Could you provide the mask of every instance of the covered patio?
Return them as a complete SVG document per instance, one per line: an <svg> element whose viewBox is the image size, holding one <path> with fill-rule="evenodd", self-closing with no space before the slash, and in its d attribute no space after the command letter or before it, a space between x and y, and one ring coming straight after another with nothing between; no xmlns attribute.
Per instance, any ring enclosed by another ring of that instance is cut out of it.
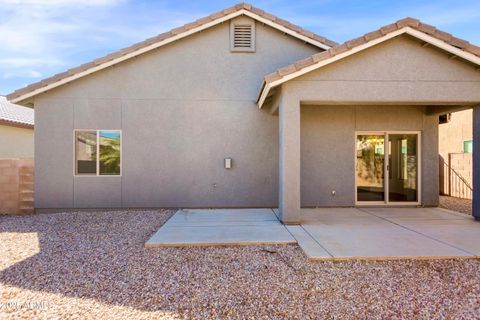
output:
<svg viewBox="0 0 480 320"><path fill-rule="evenodd" d="M379 30L279 70L265 77L258 101L259 107L279 118L279 217L282 222L292 225L302 223L302 207L343 207L382 206L437 207L439 190L438 179L438 127L440 115L473 108L473 145L480 145L480 57L461 49L454 44L417 30L418 21L406 19L405 26L398 25L390 30ZM480 219L480 153L473 153L473 217Z"/></svg>

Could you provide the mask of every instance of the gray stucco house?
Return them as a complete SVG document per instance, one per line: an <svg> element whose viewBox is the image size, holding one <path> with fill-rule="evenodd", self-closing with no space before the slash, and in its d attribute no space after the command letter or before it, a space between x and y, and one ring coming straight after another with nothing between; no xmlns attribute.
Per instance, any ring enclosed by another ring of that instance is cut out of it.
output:
<svg viewBox="0 0 480 320"><path fill-rule="evenodd" d="M438 156L438 114L473 108L475 127L473 141L480 144L480 48L412 18L406 18L340 45L247 4L242 3L11 93L7 98L16 103L34 105L36 111L35 146L36 176L35 205L37 209L125 207L279 207L281 219L286 223L298 223L301 207L356 206L370 205L389 206L437 206L439 201ZM480 155L474 158L474 215L480 218Z"/></svg>

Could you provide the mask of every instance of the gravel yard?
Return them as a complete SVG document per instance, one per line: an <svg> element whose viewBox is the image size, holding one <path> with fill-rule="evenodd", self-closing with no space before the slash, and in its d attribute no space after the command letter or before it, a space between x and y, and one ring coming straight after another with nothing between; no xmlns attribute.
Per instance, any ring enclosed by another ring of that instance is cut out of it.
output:
<svg viewBox="0 0 480 320"><path fill-rule="evenodd" d="M447 209L467 214L472 214L472 200L458 198L446 196L440 196L440 206Z"/></svg>
<svg viewBox="0 0 480 320"><path fill-rule="evenodd" d="M87 212L31 215L23 217L0 217L0 318L82 319L209 318L250 318L299 319L338 318L363 319L408 318L412 319L451 318L480 318L480 260L356 262L308 262L296 245L275 246L144 249L143 244L171 215L172 211L147 211Z"/></svg>

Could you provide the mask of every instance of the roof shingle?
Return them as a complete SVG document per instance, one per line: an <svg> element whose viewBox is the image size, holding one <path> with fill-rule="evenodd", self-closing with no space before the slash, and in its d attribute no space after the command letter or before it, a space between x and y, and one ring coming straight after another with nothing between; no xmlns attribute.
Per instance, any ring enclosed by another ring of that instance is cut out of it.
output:
<svg viewBox="0 0 480 320"><path fill-rule="evenodd" d="M285 76L303 69L328 58L335 56L390 33L403 28L408 27L423 32L457 48L474 55L480 57L480 48L463 39L457 38L448 33L441 31L430 25L423 23L417 19L407 17L396 22L380 28L380 29L370 32L360 37L351 40L331 48L324 52L311 56L312 59L305 59L296 62L290 66L286 66L264 77L264 83L276 81Z"/></svg>
<svg viewBox="0 0 480 320"><path fill-rule="evenodd" d="M34 110L31 108L21 106L11 103L4 97L0 95L0 124L21 127L29 128L33 128L34 124Z"/></svg>

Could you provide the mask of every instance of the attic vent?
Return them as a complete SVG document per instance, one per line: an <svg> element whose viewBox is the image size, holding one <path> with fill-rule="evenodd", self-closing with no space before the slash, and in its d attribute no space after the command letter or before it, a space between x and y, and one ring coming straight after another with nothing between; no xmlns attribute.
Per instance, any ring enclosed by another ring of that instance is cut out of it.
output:
<svg viewBox="0 0 480 320"><path fill-rule="evenodd" d="M251 48L252 46L252 26L248 25L246 26L235 25L234 28L234 48Z"/></svg>
<svg viewBox="0 0 480 320"><path fill-rule="evenodd" d="M231 51L236 52L255 52L255 27L253 21L252 23L238 24L232 23L231 30Z"/></svg>

